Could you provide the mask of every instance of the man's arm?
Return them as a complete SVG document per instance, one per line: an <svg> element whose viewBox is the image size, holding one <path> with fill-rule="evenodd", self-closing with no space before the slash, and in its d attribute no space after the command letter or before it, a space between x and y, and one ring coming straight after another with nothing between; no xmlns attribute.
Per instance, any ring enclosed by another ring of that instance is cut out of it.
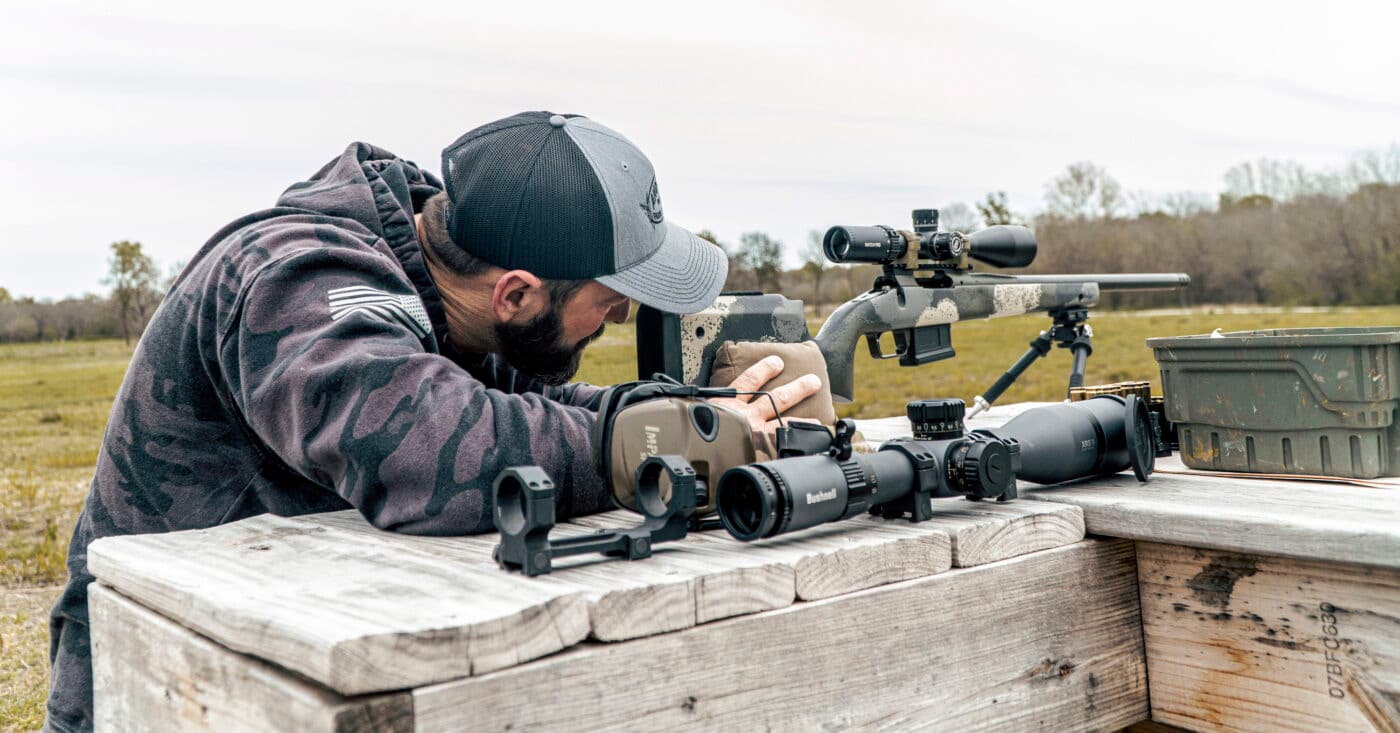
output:
<svg viewBox="0 0 1400 733"><path fill-rule="evenodd" d="M561 517L601 510L610 505L610 494L591 464L589 435L594 417L587 409L564 405L537 394L513 394L491 389L444 357L426 351L412 323L392 308L349 309L333 319L327 292L346 287L364 287L393 296L417 297L409 283L384 264L382 255L369 250L324 247L287 256L264 267L241 295L236 316L221 338L219 363L233 399L252 431L282 462L304 477L340 494L379 528L415 534L453 535L491 530L490 486L498 472L511 465L534 464L546 469L559 487Z"/></svg>
<svg viewBox="0 0 1400 733"><path fill-rule="evenodd" d="M481 368L485 373L478 375L490 386L503 391L516 394L539 394L557 402L596 411L599 399L604 389L593 385L577 382L559 386L547 385L514 369L497 355L488 355Z"/></svg>

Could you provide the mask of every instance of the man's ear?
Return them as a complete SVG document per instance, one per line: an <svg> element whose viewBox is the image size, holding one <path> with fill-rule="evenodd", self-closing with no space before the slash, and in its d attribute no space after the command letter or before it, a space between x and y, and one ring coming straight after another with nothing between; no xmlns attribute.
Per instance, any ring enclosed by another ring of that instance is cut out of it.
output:
<svg viewBox="0 0 1400 733"><path fill-rule="evenodd" d="M548 297L542 280L530 272L523 270L510 270L501 275L496 282L492 296L492 312L498 322L508 322L523 318L534 318L543 308L548 306Z"/></svg>

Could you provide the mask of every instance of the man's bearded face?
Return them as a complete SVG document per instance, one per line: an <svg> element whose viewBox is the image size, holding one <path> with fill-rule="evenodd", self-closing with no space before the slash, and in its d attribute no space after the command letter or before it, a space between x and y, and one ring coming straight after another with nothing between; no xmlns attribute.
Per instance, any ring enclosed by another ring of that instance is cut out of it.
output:
<svg viewBox="0 0 1400 733"><path fill-rule="evenodd" d="M605 326L601 324L595 332L574 344L565 343L563 334L562 303L553 303L547 311L525 324L496 323L495 330L501 353L511 366L518 370L529 374L550 385L566 384L577 372L583 351L587 345L603 334Z"/></svg>

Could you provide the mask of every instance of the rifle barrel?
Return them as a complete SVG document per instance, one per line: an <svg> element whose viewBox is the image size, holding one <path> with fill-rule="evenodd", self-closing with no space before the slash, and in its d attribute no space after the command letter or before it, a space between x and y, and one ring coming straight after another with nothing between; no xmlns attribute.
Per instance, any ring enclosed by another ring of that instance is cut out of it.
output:
<svg viewBox="0 0 1400 733"><path fill-rule="evenodd" d="M958 284L996 284L1000 283L1037 284L1057 284L1091 282L1098 284L1102 291L1121 290L1166 290L1186 287L1190 282L1190 277L1185 273L1081 274L1045 274L1007 275L987 273L953 277Z"/></svg>

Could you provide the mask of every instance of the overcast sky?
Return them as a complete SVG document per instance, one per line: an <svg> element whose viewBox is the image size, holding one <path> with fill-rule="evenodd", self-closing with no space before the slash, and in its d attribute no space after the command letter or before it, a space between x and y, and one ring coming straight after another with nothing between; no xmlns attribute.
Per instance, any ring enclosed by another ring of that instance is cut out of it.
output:
<svg viewBox="0 0 1400 733"><path fill-rule="evenodd" d="M352 140L370 141L437 172L440 148L468 129L527 108L586 114L630 137L653 161L669 219L693 229L709 228L731 243L744 231L765 230L795 252L810 231L837 223L905 225L911 209L976 199L1003 188L1017 211L1038 210L1045 182L1075 160L1100 163L1130 192L1220 191L1229 166L1262 157L1296 160L1311 167L1338 167L1355 152L1400 143L1400 3L877 2L530 3L522 2L66 2L4 2L0 51L0 201L7 226L0 236L0 288L48 298L99 290L110 241L140 240L164 267L190 256L216 228L244 213L269 206L286 186L311 174Z"/></svg>

